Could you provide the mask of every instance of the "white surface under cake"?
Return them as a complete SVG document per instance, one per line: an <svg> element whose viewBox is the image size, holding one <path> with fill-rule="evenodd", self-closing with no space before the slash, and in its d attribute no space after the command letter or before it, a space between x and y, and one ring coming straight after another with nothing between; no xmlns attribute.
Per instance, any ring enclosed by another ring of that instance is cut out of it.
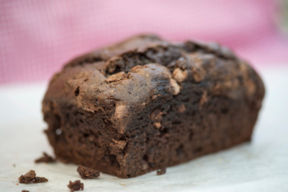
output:
<svg viewBox="0 0 288 192"><path fill-rule="evenodd" d="M68 181L80 179L84 184L84 191L111 191L115 192L122 191L128 192L143 191L156 192L165 191L185 191L202 192L206 191L221 192L275 191L280 192L288 191L288 67L284 67L276 69L267 68L261 72L266 85L266 95L261 113L251 143L244 144L222 152L205 156L181 165L167 168L167 174L158 176L153 172L132 179L121 179L101 173L99 179L83 180L78 176L75 165L68 165L60 163L52 164L34 164L34 159L42 155L42 151L53 153L43 132L46 126L42 120L41 107L41 101L46 88L46 84L6 85L0 87L0 191L13 192L25 189L33 192L70 191L67 187ZM49 181L45 183L28 185L18 184L18 177L31 169L35 170L38 175L47 177Z"/></svg>

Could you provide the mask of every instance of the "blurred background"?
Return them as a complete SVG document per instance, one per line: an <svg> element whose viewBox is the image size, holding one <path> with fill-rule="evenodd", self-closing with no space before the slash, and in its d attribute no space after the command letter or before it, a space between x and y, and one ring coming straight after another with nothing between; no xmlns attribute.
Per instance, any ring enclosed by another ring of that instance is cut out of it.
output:
<svg viewBox="0 0 288 192"><path fill-rule="evenodd" d="M249 61L258 69L270 66L274 67L287 65L288 61L288 1L282 0L173 0L96 0L71 0L67 1L55 0L44 1L34 0L1 0L0 9L0 84L41 81L49 79L54 72L59 70L64 63L73 57L95 48L101 47L138 33L155 33L169 40L178 41L190 39L219 42L231 48L237 53Z"/></svg>
<svg viewBox="0 0 288 192"><path fill-rule="evenodd" d="M196 160L190 163L175 167L169 169L166 175L159 177L154 173L132 180L118 181L102 174L99 182L93 180L89 185L85 180L85 191L109 191L147 191L190 191L205 192L209 191L218 192L250 192L267 191L288 192L288 120L287 116L288 102L288 0L0 0L0 163L0 191L11 192L20 191L24 189L31 191L65 191L69 179L74 180L79 179L75 173L76 166L59 164L53 165L35 165L33 160L45 151L52 155L52 151L43 132L48 126L42 121L41 102L46 89L48 81L55 72L60 70L63 64L79 54L110 44L139 33L154 33L172 41L180 41L190 39L218 42L233 49L237 54L249 61L260 73L265 83L266 93L263 105L253 136L251 144L239 146L230 150ZM33 168L41 176L47 176L49 182L44 185L23 186L17 184L17 177Z"/></svg>

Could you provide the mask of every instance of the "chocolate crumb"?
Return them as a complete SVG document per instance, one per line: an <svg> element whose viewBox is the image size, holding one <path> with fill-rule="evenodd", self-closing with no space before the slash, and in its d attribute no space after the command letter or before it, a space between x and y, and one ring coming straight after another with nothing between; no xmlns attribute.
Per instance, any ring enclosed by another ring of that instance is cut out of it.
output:
<svg viewBox="0 0 288 192"><path fill-rule="evenodd" d="M81 178L86 179L90 179L99 177L100 173L98 170L91 168L85 167L80 165L77 169L78 172L81 177Z"/></svg>
<svg viewBox="0 0 288 192"><path fill-rule="evenodd" d="M166 168L162 168L158 170L157 171L157 175L162 175L166 173Z"/></svg>
<svg viewBox="0 0 288 192"><path fill-rule="evenodd" d="M46 153L47 152L43 152L43 156L35 160L35 163L54 163L56 161L55 158L54 158Z"/></svg>
<svg viewBox="0 0 288 192"><path fill-rule="evenodd" d="M44 177L36 177L36 174L34 170L31 170L25 174L20 176L18 180L19 180L19 183L26 184L39 183L48 182L48 179Z"/></svg>
<svg viewBox="0 0 288 192"><path fill-rule="evenodd" d="M66 186L70 189L71 192L82 190L84 189L84 184L80 182L82 181L79 180L77 180L73 182L71 181L68 182L70 183Z"/></svg>
<svg viewBox="0 0 288 192"><path fill-rule="evenodd" d="M23 190L20 192L29 192L29 190Z"/></svg>

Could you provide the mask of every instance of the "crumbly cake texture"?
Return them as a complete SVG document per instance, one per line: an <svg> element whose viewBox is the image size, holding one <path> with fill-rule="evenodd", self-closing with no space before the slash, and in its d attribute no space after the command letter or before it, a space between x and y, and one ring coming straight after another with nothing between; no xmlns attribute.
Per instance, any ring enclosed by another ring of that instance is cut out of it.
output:
<svg viewBox="0 0 288 192"><path fill-rule="evenodd" d="M60 72L55 74L51 80L43 101L43 109L44 119L48 125L46 133L57 158L65 162L73 163L96 169L102 172L124 178L133 177L152 171L179 164L203 155L225 149L250 140L252 133L265 92L263 82L255 70L244 61L235 56L230 50L215 43L206 44L192 41L187 41L183 43L170 43L154 35L139 35L111 46L94 51L79 57L67 63Z"/></svg>

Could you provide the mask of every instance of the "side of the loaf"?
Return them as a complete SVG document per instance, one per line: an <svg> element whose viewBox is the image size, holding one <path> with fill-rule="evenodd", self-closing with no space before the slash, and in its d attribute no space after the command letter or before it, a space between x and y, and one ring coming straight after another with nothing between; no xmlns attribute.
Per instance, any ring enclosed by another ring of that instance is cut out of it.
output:
<svg viewBox="0 0 288 192"><path fill-rule="evenodd" d="M150 102L143 110L139 110L135 109L133 117L128 126L131 130L126 133L128 139L127 144L127 169L127 175L120 175L123 177L128 177L143 174L150 171L182 163L203 155L222 150L244 142L250 141L254 126L256 122L264 93L262 81L254 70L244 62L237 62L218 58L208 54L197 54L197 56L191 58L194 62L189 63L193 65L190 69L186 69L175 68L172 73L175 79L178 79L179 93L165 97L158 97Z"/></svg>

